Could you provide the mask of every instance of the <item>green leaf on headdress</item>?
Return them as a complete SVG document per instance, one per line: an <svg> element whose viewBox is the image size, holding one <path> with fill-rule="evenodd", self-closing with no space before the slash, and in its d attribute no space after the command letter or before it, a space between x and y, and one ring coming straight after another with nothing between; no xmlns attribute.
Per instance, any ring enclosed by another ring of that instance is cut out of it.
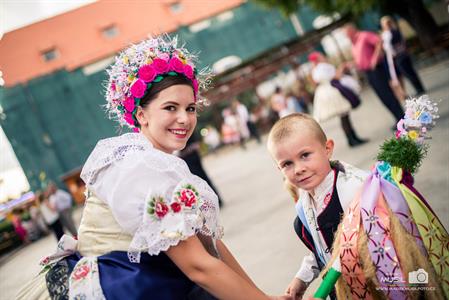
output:
<svg viewBox="0 0 449 300"><path fill-rule="evenodd" d="M147 86L146 90L148 90L152 87L152 83L148 83ZM139 105L140 103L140 98L139 100ZM155 79L154 81L156 81Z"/></svg>
<svg viewBox="0 0 449 300"><path fill-rule="evenodd" d="M411 173L415 173L422 163L422 159L426 156L427 152L427 145L420 145L408 138L402 137L398 139L394 138L387 140L381 145L380 150L377 156L377 160L382 161L388 162L390 165L398 167Z"/></svg>
<svg viewBox="0 0 449 300"><path fill-rule="evenodd" d="M141 98L137 98L136 97L135 102L136 110L138 105L139 107L141 100ZM147 88L148 90L148 87Z"/></svg>
<svg viewBox="0 0 449 300"><path fill-rule="evenodd" d="M164 76L158 75L153 81L153 82L157 82L155 83L162 81L163 77Z"/></svg>
<svg viewBox="0 0 449 300"><path fill-rule="evenodd" d="M175 76L178 75L176 72L173 71L166 73L171 76Z"/></svg>

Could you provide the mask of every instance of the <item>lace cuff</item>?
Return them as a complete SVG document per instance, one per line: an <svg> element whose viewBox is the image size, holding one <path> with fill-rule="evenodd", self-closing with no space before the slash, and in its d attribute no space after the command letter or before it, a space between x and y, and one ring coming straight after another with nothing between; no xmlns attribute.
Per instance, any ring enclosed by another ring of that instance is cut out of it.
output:
<svg viewBox="0 0 449 300"><path fill-rule="evenodd" d="M175 189L171 199L166 199L160 195L152 194L147 197L143 213L142 222L135 233L132 241L129 247L128 254L129 260L136 263L140 262L140 256L141 252L146 252L151 255L157 255L162 251L166 251L169 247L177 245L180 241L184 240L200 232L207 235L217 238L221 237L222 231L213 223L209 224L207 216L209 205L203 199L194 185L184 181L178 184Z"/></svg>

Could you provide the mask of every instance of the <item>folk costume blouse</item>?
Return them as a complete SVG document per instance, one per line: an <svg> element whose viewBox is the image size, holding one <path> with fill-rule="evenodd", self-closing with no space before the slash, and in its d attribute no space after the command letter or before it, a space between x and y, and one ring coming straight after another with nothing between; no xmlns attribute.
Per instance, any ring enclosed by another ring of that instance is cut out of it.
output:
<svg viewBox="0 0 449 300"><path fill-rule="evenodd" d="M81 177L85 182L87 190L86 204L79 229L78 240L65 236L59 241L57 253L43 260L49 271L43 272L19 292L18 299L56 299L68 297L70 299L114 299L127 298L142 299L148 296L160 299L197 299L196 293L201 293L195 286L170 260L163 251L194 235L198 236L210 255L219 256L214 242L222 237L222 228L218 222L218 198L205 181L191 174L185 162L176 156L159 151L141 133L130 133L99 141L82 170Z"/></svg>
<svg viewBox="0 0 449 300"><path fill-rule="evenodd" d="M328 247L320 227L317 220L321 213L330 205L330 201L338 201L343 211L348 208L356 193L362 186L364 180L369 173L342 162L338 162L331 170L322 182L315 188L313 198L307 191L299 190L299 199L296 205L296 210L300 219L308 229L313 241L313 245L316 250L318 255L311 253L304 257L301 265L296 277L306 283L310 283L319 275L320 271L319 265L317 261L317 256L321 261L320 265L325 265L331 258L331 252L326 250ZM337 195L332 194L336 191Z"/></svg>

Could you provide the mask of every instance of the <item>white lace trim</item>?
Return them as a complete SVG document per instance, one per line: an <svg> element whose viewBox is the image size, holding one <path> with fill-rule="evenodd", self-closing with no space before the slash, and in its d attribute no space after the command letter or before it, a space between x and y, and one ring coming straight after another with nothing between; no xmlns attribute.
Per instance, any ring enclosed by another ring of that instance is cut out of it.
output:
<svg viewBox="0 0 449 300"><path fill-rule="evenodd" d="M209 236L215 239L221 239L223 235L223 228L217 224L218 212L217 208L218 198L204 181L197 177L192 176L189 181L185 180L181 181L175 189L171 199L166 199L168 206L176 202L176 192L182 189L187 185L193 186L199 193L197 204L193 208L183 207L180 212L169 211L166 215L160 218L152 214L148 213L149 205L147 201L140 226L137 230L129 247L128 254L129 260L136 263L140 262L140 256L142 252L146 252L151 255L158 255L161 251L165 251L182 241L198 233ZM148 200L160 195L149 195Z"/></svg>
<svg viewBox="0 0 449 300"><path fill-rule="evenodd" d="M99 141L85 163L80 176L87 185L91 185L95 183L99 172L114 162L119 161L132 154L143 152L152 148L152 144L140 133L128 133L120 136L104 139Z"/></svg>
<svg viewBox="0 0 449 300"><path fill-rule="evenodd" d="M151 255L156 255L183 240L198 233L217 239L222 238L223 230L218 223L218 197L204 180L191 174L186 163L178 157L156 150L144 135L135 133L129 133L121 136L107 139L100 141L89 157L81 173L81 178L85 181L87 188L93 192L109 205L120 226L134 236L128 250L128 255L131 262L140 262L140 252L146 252ZM194 208L184 207L182 211L176 213L171 209L162 219L148 212L149 201L155 197L161 198L169 206L176 201L176 193L186 185L191 185L198 194L198 202Z"/></svg>

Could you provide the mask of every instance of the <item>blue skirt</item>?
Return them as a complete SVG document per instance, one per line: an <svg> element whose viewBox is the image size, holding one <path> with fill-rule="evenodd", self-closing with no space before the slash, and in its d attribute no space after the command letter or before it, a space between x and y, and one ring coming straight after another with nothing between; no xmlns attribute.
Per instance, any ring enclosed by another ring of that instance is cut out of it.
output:
<svg viewBox="0 0 449 300"><path fill-rule="evenodd" d="M156 256L151 256L147 254L141 254L140 263L130 263L126 252L119 251L115 251L97 258L101 286L105 297L109 300L118 299L143 299L168 300L187 299L210 300L216 299L189 279L168 257L164 252ZM78 253L66 258L70 274L81 257Z"/></svg>

